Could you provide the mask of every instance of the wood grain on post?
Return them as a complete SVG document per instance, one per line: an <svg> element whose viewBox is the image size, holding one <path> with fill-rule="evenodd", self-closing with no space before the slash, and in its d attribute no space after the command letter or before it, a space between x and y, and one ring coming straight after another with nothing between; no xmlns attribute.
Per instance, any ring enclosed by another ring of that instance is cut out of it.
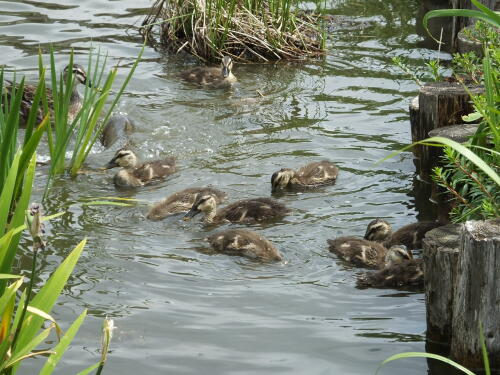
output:
<svg viewBox="0 0 500 375"><path fill-rule="evenodd" d="M458 33L464 28L468 26L472 25L476 22L476 18L464 17L453 17L451 32L452 45L452 49L456 51L458 43ZM452 9L470 9L477 10L470 0L451 0L450 2ZM490 9L495 9L496 4L498 0L477 0L482 4Z"/></svg>
<svg viewBox="0 0 500 375"><path fill-rule="evenodd" d="M460 250L453 307L451 354L454 360L470 369L483 368L483 363L479 333L479 324L482 324L491 368L500 370L500 219L486 221L471 221L465 223L460 240Z"/></svg>
<svg viewBox="0 0 500 375"><path fill-rule="evenodd" d="M418 103L418 118L411 123L412 128L411 132L415 142L429 137L429 132L434 129L455 124L462 122L462 116L471 113L473 109L469 94L477 95L484 91L483 86L470 86L466 89L461 83L439 82L431 82L420 88ZM419 159L417 171L422 179L428 180L432 168L437 165L440 152L439 148L423 146L418 146L415 152Z"/></svg>
<svg viewBox="0 0 500 375"><path fill-rule="evenodd" d="M452 336L453 298L454 287L457 270L457 266L460 231L462 225L458 224L451 224L437 228L426 233L423 243L423 251L425 282L426 314L427 322L427 340L436 343L449 343Z"/></svg>

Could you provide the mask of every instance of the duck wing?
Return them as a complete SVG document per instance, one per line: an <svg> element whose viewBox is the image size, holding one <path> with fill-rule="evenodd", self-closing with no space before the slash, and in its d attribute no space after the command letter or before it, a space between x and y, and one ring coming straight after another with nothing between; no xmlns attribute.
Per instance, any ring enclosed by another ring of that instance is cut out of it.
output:
<svg viewBox="0 0 500 375"><path fill-rule="evenodd" d="M360 287L377 287L381 288L386 287L408 287L422 289L424 285L423 259L412 259L410 260L405 260L399 263L396 263L386 267L381 270L363 275L358 278L357 285Z"/></svg>
<svg viewBox="0 0 500 375"><path fill-rule="evenodd" d="M255 222L285 216L289 211L284 205L273 199L269 198L257 198L253 199L239 201L223 208L222 210L216 215L232 222Z"/></svg>
<svg viewBox="0 0 500 375"><path fill-rule="evenodd" d="M319 186L334 183L338 175L339 169L332 162L326 161L323 161L311 163L299 169L296 174L298 180L304 185L315 186Z"/></svg>
<svg viewBox="0 0 500 375"><path fill-rule="evenodd" d="M386 250L381 244L355 237L340 237L332 240L327 240L330 251L338 255L341 259L360 267L379 268L383 261Z"/></svg>
<svg viewBox="0 0 500 375"><path fill-rule="evenodd" d="M409 249L418 249L422 248L422 240L427 232L442 225L438 222L428 221L424 221L422 222L418 222L406 225L394 232L390 238L385 244L388 248L393 245L398 245L403 244Z"/></svg>
<svg viewBox="0 0 500 375"><path fill-rule="evenodd" d="M203 85L212 83L217 80L219 80L224 77L222 77L221 69L216 67L197 67L182 73L181 76L185 79L189 81L197 83Z"/></svg>

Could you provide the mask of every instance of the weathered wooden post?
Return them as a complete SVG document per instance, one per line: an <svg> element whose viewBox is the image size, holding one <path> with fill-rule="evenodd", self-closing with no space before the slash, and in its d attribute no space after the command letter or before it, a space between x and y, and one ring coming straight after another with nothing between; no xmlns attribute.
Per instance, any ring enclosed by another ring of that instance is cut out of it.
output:
<svg viewBox="0 0 500 375"><path fill-rule="evenodd" d="M451 30L452 48L453 51L456 51L458 46L458 35L461 30L468 26L472 25L476 22L476 18L464 17L453 17ZM470 0L450 0L451 8L456 9L472 9L477 10ZM477 0L482 4L490 9L495 9L496 4L498 0Z"/></svg>
<svg viewBox="0 0 500 375"><path fill-rule="evenodd" d="M457 82L433 82L421 87L418 98L418 104L413 99L410 107L411 129L413 141L419 141L429 137L429 132L437 128L462 123L462 116L471 113L473 109L469 94L477 95L484 91L483 86L468 86L466 88L461 84ZM429 180L429 176L432 168L437 165L440 154L440 148L422 146L416 146L414 152L417 158L417 171L421 178L425 180Z"/></svg>
<svg viewBox="0 0 500 375"><path fill-rule="evenodd" d="M500 370L500 219L487 221L467 221L463 227L460 239L460 251L458 259L455 291L454 295L452 324L451 355L453 359L470 369L483 368L483 362L479 337L479 324L482 324L487 349L492 369Z"/></svg>
<svg viewBox="0 0 500 375"><path fill-rule="evenodd" d="M455 280L457 271L458 249L461 225L457 224L451 224L434 229L428 232L423 241L423 251L425 282L426 314L427 324L427 341L440 344L449 344L452 336L453 298L455 287Z"/></svg>

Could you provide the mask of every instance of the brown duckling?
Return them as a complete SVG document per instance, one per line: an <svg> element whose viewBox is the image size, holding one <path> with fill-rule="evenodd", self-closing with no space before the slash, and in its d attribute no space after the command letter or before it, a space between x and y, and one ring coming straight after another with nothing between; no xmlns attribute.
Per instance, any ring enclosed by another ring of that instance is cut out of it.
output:
<svg viewBox="0 0 500 375"><path fill-rule="evenodd" d="M83 66L75 63L70 67L69 65L64 68L63 75L63 82L67 83L67 77L70 72L73 74L73 86L69 101L68 116L68 122L71 123L74 119L82 107L82 98L77 89L78 84L82 84L92 88L90 79L87 78L86 72ZM25 126L36 95L37 86L26 84L24 88L20 111L20 125ZM46 88L46 95L50 111L53 111L53 102L52 91L50 88ZM38 122L42 121L44 115L41 103L38 108L37 119ZM8 81L5 87L5 91L10 98L12 91L12 83Z"/></svg>
<svg viewBox="0 0 500 375"><path fill-rule="evenodd" d="M196 67L181 73L182 78L186 80L200 85L214 88L218 88L228 86L238 81L232 72L233 62L229 56L224 56L221 61L221 67Z"/></svg>
<svg viewBox="0 0 500 375"><path fill-rule="evenodd" d="M357 283L358 287L374 287L378 288L391 287L408 287L422 289L424 285L423 259L410 259L408 260L403 260L400 262L391 264L378 271L376 271L364 274L359 277Z"/></svg>
<svg viewBox="0 0 500 375"><path fill-rule="evenodd" d="M282 257L280 253L269 240L255 232L242 229L229 229L214 234L208 237L208 241L213 248L217 251L223 252L230 255L234 255L243 256L254 259L258 259L264 261L281 261Z"/></svg>
<svg viewBox="0 0 500 375"><path fill-rule="evenodd" d="M128 149L119 149L116 153L112 160L107 164L106 168L123 167L114 177L114 182L117 187L138 187L143 186L157 179L163 178L175 172L176 170L174 157L169 157L165 159L138 164L137 157L134 152Z"/></svg>
<svg viewBox="0 0 500 375"><path fill-rule="evenodd" d="M196 201L190 210L183 219L188 220L201 212L204 214L204 221L207 223L236 222L253 223L283 217L290 211L286 206L271 198L256 198L237 201L227 206L217 210L217 200L212 194L205 194L198 196Z"/></svg>
<svg viewBox="0 0 500 375"><path fill-rule="evenodd" d="M382 268L386 265L398 262L404 259L412 259L412 254L402 245L394 246L389 249L377 242L364 240L360 238L346 236L348 237L340 237L333 240L327 240L329 246L329 250L334 253L342 259L357 266L378 269Z"/></svg>
<svg viewBox="0 0 500 375"><path fill-rule="evenodd" d="M291 188L309 188L327 185L330 184L334 184L337 178L339 170L332 162L325 160L323 161L310 163L296 170L284 168L274 173L271 178L272 192L274 192L280 189Z"/></svg>
<svg viewBox="0 0 500 375"><path fill-rule="evenodd" d="M404 226L393 233L390 224L386 221L382 219L375 219L369 223L364 238L367 240L379 242L383 243L387 247L398 244L403 244L409 249L418 249L422 247L422 240L428 231L441 226L439 222L427 221L417 222Z"/></svg>
<svg viewBox="0 0 500 375"><path fill-rule="evenodd" d="M209 187L203 187L199 188L195 187L196 188L190 188L174 193L157 203L151 208L146 217L151 220L160 220L170 215L182 212L186 212L190 210L199 195L211 195L215 198L217 205L226 199L227 194L217 189Z"/></svg>

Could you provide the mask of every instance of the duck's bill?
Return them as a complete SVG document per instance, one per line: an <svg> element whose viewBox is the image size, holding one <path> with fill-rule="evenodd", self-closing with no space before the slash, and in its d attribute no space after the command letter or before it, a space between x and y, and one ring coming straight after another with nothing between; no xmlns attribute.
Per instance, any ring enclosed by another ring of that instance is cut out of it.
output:
<svg viewBox="0 0 500 375"><path fill-rule="evenodd" d="M225 65L222 69L222 74L224 78L227 78L228 77L230 72L229 71L229 70Z"/></svg>
<svg viewBox="0 0 500 375"><path fill-rule="evenodd" d="M118 163L117 165L116 160L114 157L111 161L106 164L105 169L109 169L113 168L118 167Z"/></svg>
<svg viewBox="0 0 500 375"><path fill-rule="evenodd" d="M201 211L192 208L191 210L187 212L183 218L184 221L188 221L199 213Z"/></svg>

